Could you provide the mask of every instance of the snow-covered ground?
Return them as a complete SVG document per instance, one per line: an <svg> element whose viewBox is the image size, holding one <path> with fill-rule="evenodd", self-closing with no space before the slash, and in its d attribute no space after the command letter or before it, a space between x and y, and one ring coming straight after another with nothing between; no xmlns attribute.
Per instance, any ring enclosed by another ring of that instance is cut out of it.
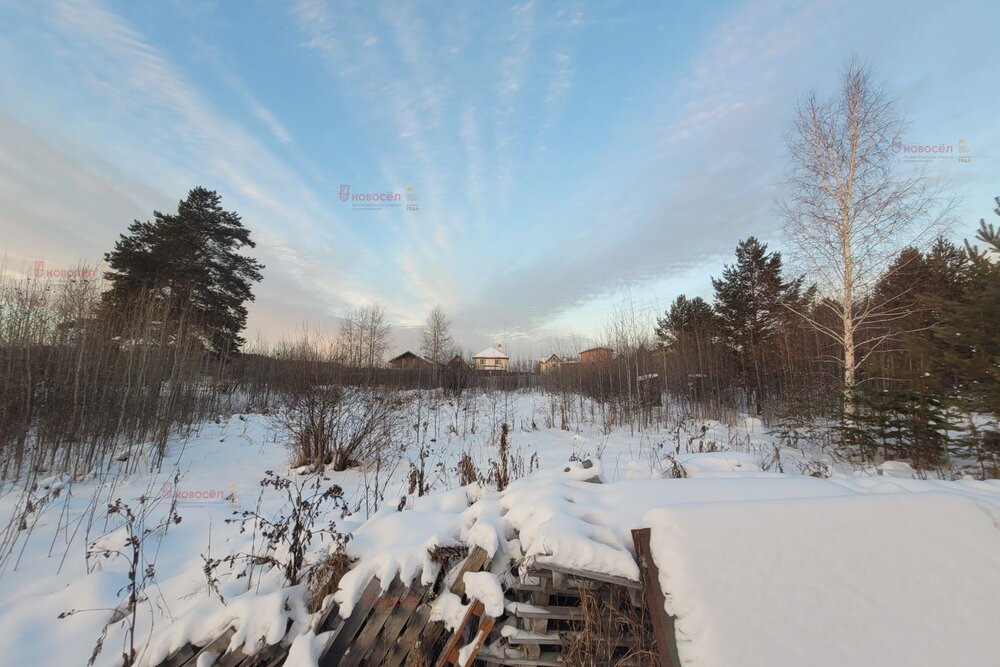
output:
<svg viewBox="0 0 1000 667"><path fill-rule="evenodd" d="M740 642L756 633L799 644L795 656L812 656L805 619L815 615L827 634L876 627L878 620L895 619L884 635L895 647L917 618L921 603L963 608L942 631L962 620L961 646L935 634L934 647L954 649L971 645L984 627L1000 627L999 606L984 607L985 598L1000 599L1000 482L915 480L905 464L886 465L880 470L856 471L818 451L783 450L775 457L775 440L758 421L745 417L728 424L676 417L664 428L606 427L593 404L578 398L564 424L554 398L538 393L465 394L459 403L434 394L414 396L412 423L421 422L399 465L329 474L329 483L342 486L350 516L330 507L339 529L353 534L347 549L359 559L337 595L346 614L370 576L432 579L437 572L426 551L434 545L475 544L513 558L532 558L633 578L638 574L630 549L632 528L652 526L657 559L670 565L664 572L685 665L734 664L727 632L748 615L756 622L739 628ZM261 537L225 521L246 510L277 517L286 508L281 494L259 484L268 469L297 479L281 429L266 415L236 415L173 441L160 471L124 476L111 472L81 480L45 479L26 495L23 486L8 484L0 497L0 516L12 518L0 542L0 652L4 664L85 664L127 585L128 560L88 553L88 545L120 546L126 539L119 514L108 516L105 507L119 498L136 509L145 495L146 524L154 530L144 544L144 559L156 565L135 620L135 640L142 664L153 664L187 641L205 642L232 624L238 630L231 645L249 651L282 636L288 619L302 636L289 663L308 664L318 642L309 636L305 586L285 589L277 571L238 578L243 566L221 570L216 591L207 581L203 559L256 551ZM460 487L456 467L466 453L484 474L497 453L500 424L511 425L509 443L528 474L501 493L478 484ZM843 603L878 599L886 619L843 618L841 612L819 613L826 599ZM110 627L96 665L113 665L120 661L127 622ZM431 494L419 499L409 492L410 462L419 465L418 443L424 446ZM770 628L791 603L802 616L792 628ZM460 602L443 595L437 612L447 620L460 613ZM469 581L485 597L496 597L491 580ZM765 600L771 615L730 600ZM165 525L173 499L181 521ZM833 477L819 480L804 473L825 468ZM768 664L789 664L760 649ZM332 546L316 539L314 557ZM708 589L696 585L705 576L714 582ZM851 658L850 664L884 664ZM949 664L981 664L952 658ZM583 481L599 474L603 484ZM396 511L402 497L408 511Z"/></svg>

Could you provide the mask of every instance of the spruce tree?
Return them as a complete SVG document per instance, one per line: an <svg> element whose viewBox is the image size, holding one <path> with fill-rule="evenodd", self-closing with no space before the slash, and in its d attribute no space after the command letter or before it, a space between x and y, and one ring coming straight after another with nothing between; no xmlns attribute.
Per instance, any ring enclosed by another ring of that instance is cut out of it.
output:
<svg viewBox="0 0 1000 667"><path fill-rule="evenodd" d="M223 210L219 194L197 186L179 203L176 215L154 211L154 221L134 221L116 243L113 251L104 256L111 270L106 274L112 286L104 296L105 308L121 307L137 299L152 297L164 300L172 312L188 314L206 348L218 354L236 353L245 340L239 335L245 326L247 316L246 301L253 301L252 284L261 280L262 263L238 253L243 246L256 247L238 213Z"/></svg>
<svg viewBox="0 0 1000 667"><path fill-rule="evenodd" d="M966 283L958 299L938 302L941 322L934 328L934 340L938 351L937 364L939 369L953 374L956 380L956 393L971 410L1000 417L1000 234L993 225L981 220L976 239L987 245L983 251L971 243L966 243L968 262L966 269ZM1000 215L1000 197L997 197L996 215Z"/></svg>
<svg viewBox="0 0 1000 667"><path fill-rule="evenodd" d="M994 226L981 219L976 239L986 246L981 250L977 245L966 242L965 282L960 297L952 300L938 300L940 320L932 333L936 372L951 379L952 403L968 415L968 434L964 440L965 445L978 461L984 477L1000 473L1000 357L1000 234ZM983 430L972 414L990 415L993 421L992 430ZM995 213L1000 217L1000 197L996 197Z"/></svg>

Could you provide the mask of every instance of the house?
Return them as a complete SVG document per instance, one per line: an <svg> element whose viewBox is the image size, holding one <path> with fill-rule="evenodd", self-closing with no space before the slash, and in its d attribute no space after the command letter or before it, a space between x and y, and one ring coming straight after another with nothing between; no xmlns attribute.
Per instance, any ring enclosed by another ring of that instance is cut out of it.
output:
<svg viewBox="0 0 1000 667"><path fill-rule="evenodd" d="M500 345L496 345L486 349L473 356L473 363L476 370L483 371L507 371L510 357L504 354Z"/></svg>
<svg viewBox="0 0 1000 667"><path fill-rule="evenodd" d="M593 364L611 361L614 351L606 347L594 347L580 352L580 362L584 364Z"/></svg>
<svg viewBox="0 0 1000 667"><path fill-rule="evenodd" d="M468 385L470 377L472 373L472 368L460 355L456 355L444 366L443 381L443 387L456 394L460 393Z"/></svg>
<svg viewBox="0 0 1000 667"><path fill-rule="evenodd" d="M555 354L551 354L548 358L540 360L538 368L539 373L544 374L558 370L563 362L559 356Z"/></svg>
<svg viewBox="0 0 1000 667"><path fill-rule="evenodd" d="M393 368L411 370L430 369L436 364L410 351L407 351L388 361L389 365Z"/></svg>
<svg viewBox="0 0 1000 667"><path fill-rule="evenodd" d="M472 367L463 359L461 355L456 354L446 365L447 368L457 371L467 371L472 370Z"/></svg>

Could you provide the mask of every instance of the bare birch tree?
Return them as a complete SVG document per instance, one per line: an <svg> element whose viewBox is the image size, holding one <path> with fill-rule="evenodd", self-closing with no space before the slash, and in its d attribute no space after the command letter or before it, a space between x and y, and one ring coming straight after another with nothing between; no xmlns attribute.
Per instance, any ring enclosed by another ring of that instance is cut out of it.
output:
<svg viewBox="0 0 1000 667"><path fill-rule="evenodd" d="M371 368L378 366L390 347L391 337L391 327L387 321L384 308L376 304L371 304L366 306L359 306L348 313L339 328L339 356L341 361L349 366Z"/></svg>
<svg viewBox="0 0 1000 667"><path fill-rule="evenodd" d="M884 88L874 81L868 66L852 62L844 69L838 94L823 100L813 92L800 103L787 142L791 157L788 198L782 203L788 241L793 255L819 287L819 309L832 311L835 325L830 327L828 313L801 312L812 327L834 340L842 350L843 383L849 411L860 365L885 341L884 324L907 314L890 299L875 299L874 286L889 269L899 247L924 243L941 227L951 206L918 168L901 175L894 161L893 140L898 144L903 124Z"/></svg>
<svg viewBox="0 0 1000 667"><path fill-rule="evenodd" d="M430 312L426 321L421 330L422 341L421 346L421 353L424 358L439 363L444 363L448 361L448 356L454 349L454 342L450 332L451 323L441 305L436 305Z"/></svg>

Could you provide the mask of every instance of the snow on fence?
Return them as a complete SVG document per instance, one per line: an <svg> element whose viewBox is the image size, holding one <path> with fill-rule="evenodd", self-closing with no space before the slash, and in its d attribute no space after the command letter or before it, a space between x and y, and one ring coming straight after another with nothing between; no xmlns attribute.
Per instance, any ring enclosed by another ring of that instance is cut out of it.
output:
<svg viewBox="0 0 1000 667"><path fill-rule="evenodd" d="M1000 482L952 482L861 477L823 480L805 476L707 472L699 479L626 480L607 484L581 481L600 478L600 470L579 464L554 475L521 479L502 492L469 487L426 497L404 512L386 510L355 532L358 563L342 580L333 602L318 615L308 636L289 637L251 657L229 649L231 630L204 647L186 646L162 664L169 667L202 667L217 655L225 667L287 664L435 666L476 664L527 667L583 664L694 667L800 665L864 667L878 665L994 664L994 635L1000 619ZM435 548L465 554L458 563L433 566Z"/></svg>

